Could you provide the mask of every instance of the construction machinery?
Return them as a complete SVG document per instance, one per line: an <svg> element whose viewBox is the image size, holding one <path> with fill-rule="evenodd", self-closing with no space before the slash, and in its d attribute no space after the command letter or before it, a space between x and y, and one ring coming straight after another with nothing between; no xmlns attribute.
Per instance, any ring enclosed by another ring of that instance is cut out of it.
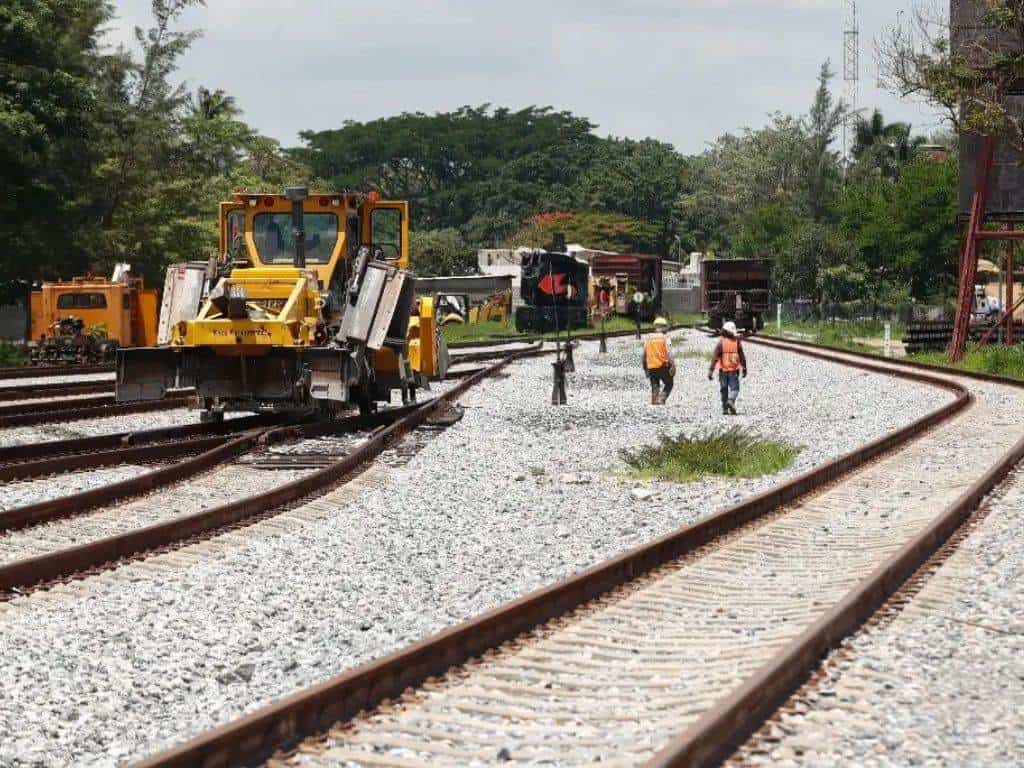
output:
<svg viewBox="0 0 1024 768"><path fill-rule="evenodd" d="M69 281L46 282L30 293L30 336L27 344L33 364L47 365L62 364L97 364L114 361L115 352L119 347L154 344L156 340L157 308L157 291L144 288L143 277L132 275L130 265L118 263L110 279L92 276L76 277Z"/></svg>
<svg viewBox="0 0 1024 768"><path fill-rule="evenodd" d="M191 286L186 294L204 293L197 315L190 319L180 314L189 301L175 303L180 319L164 318L171 331L167 344L117 352L117 399L160 399L171 388L195 387L203 421L217 421L228 411L316 413L326 418L353 406L367 412L399 390L404 403L414 399L416 390L444 374L448 358L434 320L433 301L428 297L415 298L414 278L408 271L408 207L406 202L382 201L375 194L309 193L305 187L293 187L280 194L235 193L232 200L220 204L220 258L208 265L202 287Z"/></svg>
<svg viewBox="0 0 1024 768"><path fill-rule="evenodd" d="M512 297L511 288L491 295L480 301L474 302L469 294L460 294L444 293L435 295L435 311L440 325L444 325L487 322L507 323L511 315Z"/></svg>

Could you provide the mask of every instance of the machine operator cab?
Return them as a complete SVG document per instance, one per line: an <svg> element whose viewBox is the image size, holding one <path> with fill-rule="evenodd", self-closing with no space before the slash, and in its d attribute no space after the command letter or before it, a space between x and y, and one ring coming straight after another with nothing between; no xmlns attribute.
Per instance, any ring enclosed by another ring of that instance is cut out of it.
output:
<svg viewBox="0 0 1024 768"><path fill-rule="evenodd" d="M169 387L194 386L205 418L219 419L225 411L328 411L356 404L366 410L398 389L405 400L429 379L443 374L438 365L438 337L430 299L414 300L414 280L408 272L408 207L406 202L382 201L372 194L308 194L304 188L289 188L284 195L239 193L220 205L220 257L210 271L210 290L194 318L173 323L168 345L118 356L118 399L162 397Z"/></svg>

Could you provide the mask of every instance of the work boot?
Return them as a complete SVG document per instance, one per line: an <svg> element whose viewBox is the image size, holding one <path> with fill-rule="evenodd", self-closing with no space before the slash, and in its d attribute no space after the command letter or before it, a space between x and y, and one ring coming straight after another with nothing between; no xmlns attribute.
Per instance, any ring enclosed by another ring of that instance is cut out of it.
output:
<svg viewBox="0 0 1024 768"><path fill-rule="evenodd" d="M733 415L737 415L737 412L734 405L730 402L727 406L729 413Z"/></svg>
<svg viewBox="0 0 1024 768"><path fill-rule="evenodd" d="M729 408L727 404L723 404L722 407L722 414L725 415L729 415Z"/></svg>

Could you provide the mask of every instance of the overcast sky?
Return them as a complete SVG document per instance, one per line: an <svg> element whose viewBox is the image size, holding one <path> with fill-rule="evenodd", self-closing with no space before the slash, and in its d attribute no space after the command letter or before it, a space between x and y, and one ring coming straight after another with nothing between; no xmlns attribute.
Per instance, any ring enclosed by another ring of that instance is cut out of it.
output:
<svg viewBox="0 0 1024 768"><path fill-rule="evenodd" d="M683 152L699 152L720 133L763 125L770 111L805 113L810 103L819 66L827 57L832 61L837 92L842 86L842 1L836 0L377 0L371 3L340 0L208 0L208 7L189 10L181 25L205 31L184 58L178 75L193 87L221 88L235 96L249 124L286 145L297 145L299 130L338 128L346 118L361 121L408 111L436 112L484 102L517 108L535 104L570 110L598 124L597 134L668 140ZM881 106L888 120L907 120L923 133L935 129L938 120L925 108L878 91L872 42L910 0L861 0L861 107ZM150 0L116 0L119 18L110 35L111 42L130 41L134 25L150 25Z"/></svg>

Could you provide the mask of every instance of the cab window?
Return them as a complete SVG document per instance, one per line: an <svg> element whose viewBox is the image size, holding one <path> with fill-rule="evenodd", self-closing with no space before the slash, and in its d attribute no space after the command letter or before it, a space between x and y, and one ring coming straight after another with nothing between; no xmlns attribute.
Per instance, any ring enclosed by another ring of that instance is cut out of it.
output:
<svg viewBox="0 0 1024 768"><path fill-rule="evenodd" d="M229 212L227 216L227 242L228 246L227 251L235 260L245 256L244 232L245 228L245 218L246 214L243 209L237 209Z"/></svg>
<svg viewBox="0 0 1024 768"><path fill-rule="evenodd" d="M401 211L394 208L376 208L371 213L372 254L387 260L398 260L401 255Z"/></svg>
<svg viewBox="0 0 1024 768"><path fill-rule="evenodd" d="M254 217L254 238L259 259L264 263L291 264L294 258L294 242L290 213L261 213ZM305 241L306 264L327 264L338 241L338 219L335 213L305 213L303 219L306 236Z"/></svg>
<svg viewBox="0 0 1024 768"><path fill-rule="evenodd" d="M66 293L59 296L57 302L57 309L104 309L107 305L105 296L101 293Z"/></svg>

